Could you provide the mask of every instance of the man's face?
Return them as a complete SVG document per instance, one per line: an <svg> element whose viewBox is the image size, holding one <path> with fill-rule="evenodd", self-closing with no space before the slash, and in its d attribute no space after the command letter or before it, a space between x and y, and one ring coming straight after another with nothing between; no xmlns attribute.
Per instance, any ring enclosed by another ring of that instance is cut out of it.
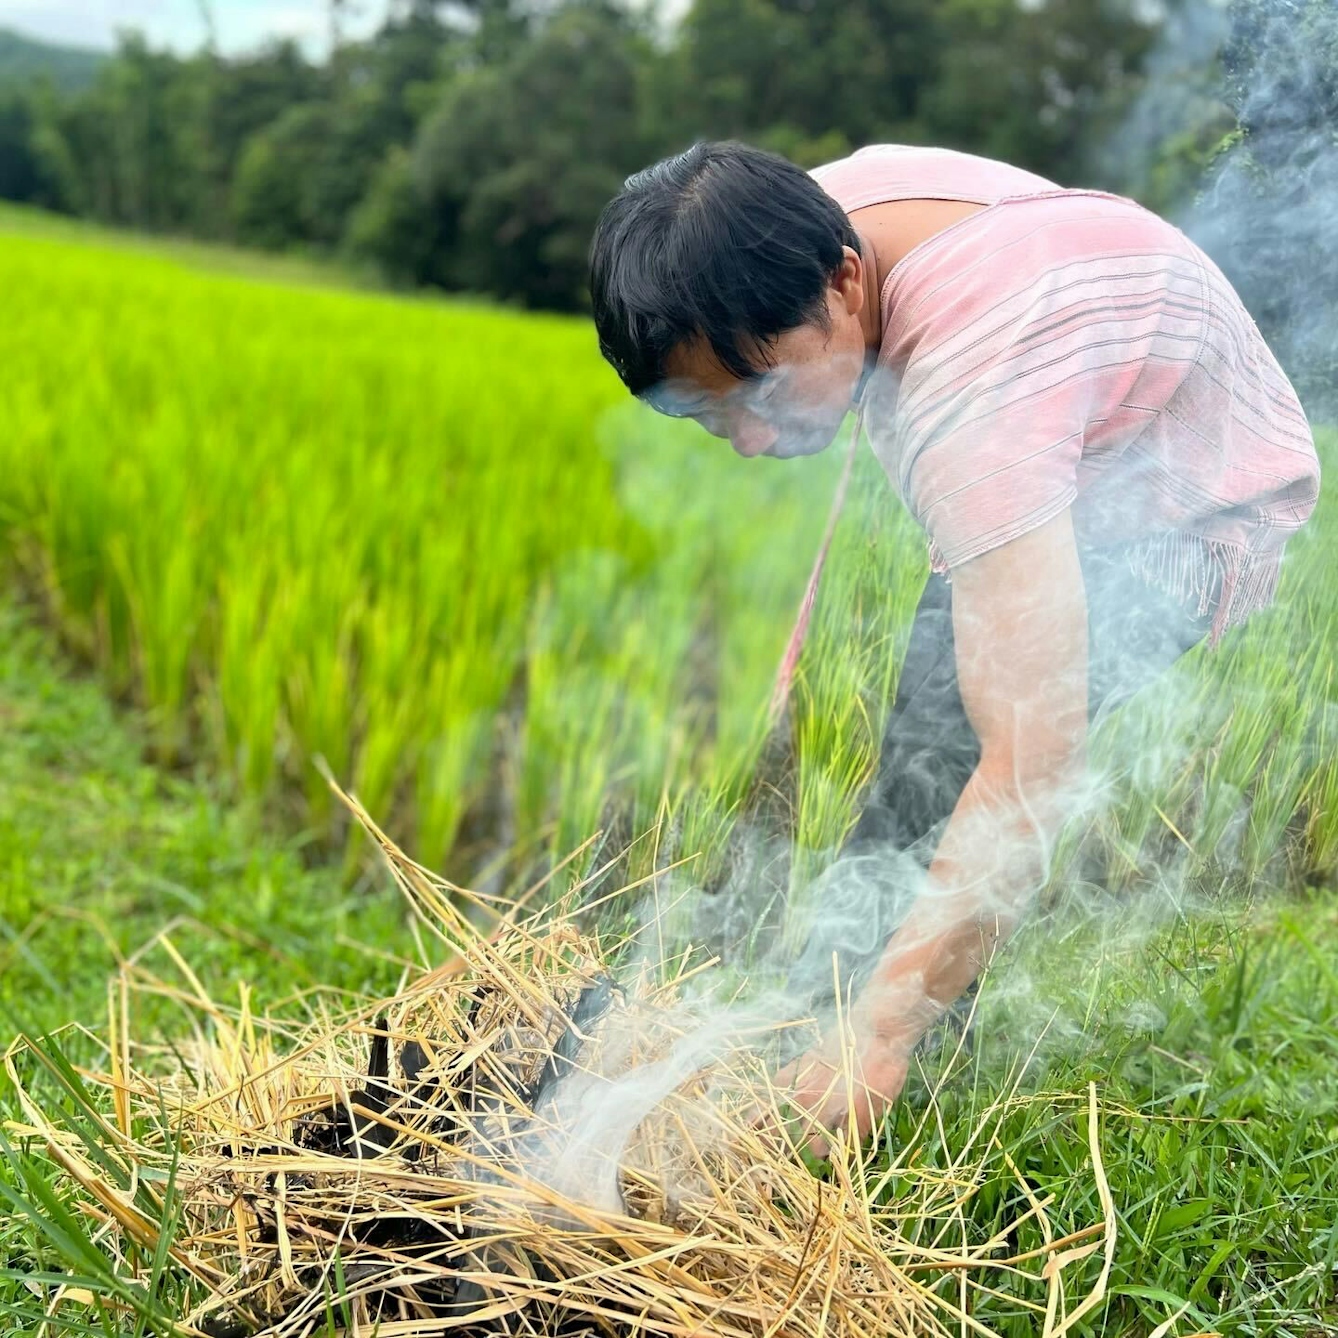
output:
<svg viewBox="0 0 1338 1338"><path fill-rule="evenodd" d="M648 398L662 412L693 418L714 435L729 440L739 455L787 458L818 453L834 440L851 405L864 363L864 340L859 323L835 290L829 290L830 330L811 323L783 333L769 346L770 368L757 359L758 377L741 381L721 367L704 341L692 340L675 348L667 361L668 376Z"/></svg>

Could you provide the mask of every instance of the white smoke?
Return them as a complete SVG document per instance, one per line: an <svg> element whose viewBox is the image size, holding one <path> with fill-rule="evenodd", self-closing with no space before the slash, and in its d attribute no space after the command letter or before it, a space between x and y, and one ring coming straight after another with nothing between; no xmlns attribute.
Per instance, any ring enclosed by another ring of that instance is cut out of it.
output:
<svg viewBox="0 0 1338 1338"><path fill-rule="evenodd" d="M1148 59L1146 88L1121 131L1101 155L1101 169L1121 190L1146 198L1181 227L1217 262L1242 296L1314 416L1331 417L1338 409L1338 249L1333 243L1338 206L1338 7L1329 0L1197 0L1169 7L1162 40Z"/></svg>
<svg viewBox="0 0 1338 1338"><path fill-rule="evenodd" d="M1168 7L1162 42L1148 60L1146 89L1103 159L1128 194L1165 192L1171 218L1218 262L1256 312L1275 351L1320 402L1326 358L1338 381L1338 246L1332 245L1338 202L1338 33L1338 8L1328 0L1256 0L1236 7L1204 2ZM1069 827L1019 814L1015 823L990 822L957 837L976 847L975 917L1011 919L1027 903L1024 928L989 982L991 1025L1003 1028L1010 1043L1045 1059L1083 1047L1096 1013L1130 1033L1155 1034L1165 1022L1167 1001L1127 996L1084 1003L1055 982L1062 959L1136 962L1151 939L1204 908L1206 896L1189 876L1209 853L1220 868L1241 860L1251 816L1246 795L1229 784L1216 785L1204 826L1214 834L1212 851L1197 850L1160 815L1158 862L1135 892L1111 893L1101 858L1073 858L1074 833L1098 823L1119 796L1147 789L1184 770L1205 730L1221 726L1221 699L1204 693L1191 662L1165 672L1165 647L1148 652L1137 623L1129 623L1112 701L1137 693L1134 706L1098 724L1088 774L1046 797ZM650 939L669 954L703 941L723 956L722 970L697 979L694 996L684 1002L687 1035L665 1058L609 1081L574 1075L555 1096L568 1135L559 1155L538 1156L540 1176L611 1211L616 1206L618 1161L638 1121L671 1090L756 1032L759 1016L778 1022L815 1013L819 1027L831 1025L834 957L845 981L862 979L913 906L922 940L961 922L960 891L937 888L926 874L924 852L893 841L867 843L855 853L806 852L820 872L805 886L792 886L786 838L743 822L736 833L736 857L723 886L708 893L681 870L662 879L647 917L666 901L675 903L673 942L661 926ZM758 929L780 896L800 898L813 908L810 931L801 941ZM1191 172L1165 174L1178 136L1194 170L1209 140L1223 145L1206 176L1187 193ZM1104 857L1136 866L1143 851L1107 849ZM1246 134L1226 138L1235 114ZM1149 628L1166 611L1149 609Z"/></svg>

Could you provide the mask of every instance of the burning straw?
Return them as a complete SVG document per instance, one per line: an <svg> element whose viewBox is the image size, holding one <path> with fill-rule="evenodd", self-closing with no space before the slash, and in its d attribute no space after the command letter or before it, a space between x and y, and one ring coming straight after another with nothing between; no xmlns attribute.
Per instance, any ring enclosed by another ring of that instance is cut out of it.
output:
<svg viewBox="0 0 1338 1338"><path fill-rule="evenodd" d="M774 1338L991 1332L978 1315L991 1297L1034 1312L1038 1332L1059 1336L1101 1300L1114 1248L1114 1212L1101 1167L1095 1094L1089 1094L1090 1153L1106 1221L1057 1239L1047 1211L994 1138L1004 1099L985 1115L969 1145L938 1170L920 1164L918 1138L879 1168L840 1146L825 1180L807 1167L755 1035L702 1042L681 1002L689 966L619 973L617 948L579 930L560 906L481 934L458 908L467 895L406 858L349 799L420 919L453 951L446 966L414 973L395 997L291 1026L212 1001L168 944L187 985L176 988L130 965L115 988L105 1070L74 1074L47 1042L19 1040L5 1058L29 1125L25 1129L84 1191L81 1201L122 1279L141 1283L171 1267L190 1279L180 1331L215 1338L312 1335L713 1335ZM168 993L191 1010L193 1037L166 1050L135 1043L128 1030L138 992ZM984 1183L1011 1177L1021 1218L989 1239L971 1239L964 1207ZM64 1115L46 1111L27 1081L35 1069L65 1080ZM1065 1271L1101 1250L1104 1266L1078 1302L1065 1289ZM1019 1255L1008 1244L1020 1220L1033 1219L1045 1246ZM67 1098L91 1087L105 1092L105 1103L81 1101L77 1133Z"/></svg>

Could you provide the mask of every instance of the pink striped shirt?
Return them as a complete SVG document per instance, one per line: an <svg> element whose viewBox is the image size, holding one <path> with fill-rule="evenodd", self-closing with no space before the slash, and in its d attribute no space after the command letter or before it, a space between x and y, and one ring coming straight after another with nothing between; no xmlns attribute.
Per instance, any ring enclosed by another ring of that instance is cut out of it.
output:
<svg viewBox="0 0 1338 1338"><path fill-rule="evenodd" d="M1209 257L1176 228L1129 199L1099 191L1070 190L1006 164L950 150L890 145L872 147L814 171L815 178L848 213L871 204L914 198L959 199L987 206L914 247L888 274L882 293L883 336L877 367L862 396L869 439L892 484L929 535L934 567L944 572L1028 532L1070 507L1080 544L1128 546L1134 567L1204 613L1214 609L1214 635L1272 600L1284 544L1313 511L1320 477L1313 436L1294 390L1232 287Z"/></svg>

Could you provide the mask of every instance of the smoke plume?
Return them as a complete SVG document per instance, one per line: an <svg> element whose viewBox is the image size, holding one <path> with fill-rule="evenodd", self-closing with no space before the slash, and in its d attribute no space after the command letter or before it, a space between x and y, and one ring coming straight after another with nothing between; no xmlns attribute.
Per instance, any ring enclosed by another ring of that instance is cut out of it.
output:
<svg viewBox="0 0 1338 1338"><path fill-rule="evenodd" d="M1314 416L1338 411L1338 122L1338 7L1329 0L1242 0L1228 6L1203 2L1167 7L1162 42L1147 61L1145 89L1101 160L1106 179L1123 192L1151 200L1219 265L1235 287ZM668 952L702 941L722 954L721 968L698 979L687 1037L663 1063L621 1075L615 1085L574 1078L554 1098L573 1114L571 1143L540 1172L571 1190L586 1182L605 1207L615 1202L617 1160L639 1117L693 1070L757 1030L757 1019L815 1018L809 1039L831 1024L837 997L865 981L887 939L915 907L921 936L949 928L960 914L957 896L935 888L925 872L944 821L917 828L869 821L863 840L789 864L787 835L741 823L735 837L738 856L723 886L709 892L680 870L661 879L645 919L672 901L677 941L667 943L663 924L645 940ZM1015 895L992 902L992 886L1027 883L1025 926L988 985L1013 1044L1045 1054L1081 1046L1091 1017L1053 986L1050 968L1063 955L1127 958L1193 908L1204 894L1187 874L1204 863L1179 832L1162 834L1157 863L1136 894L1112 894L1100 853L1074 856L1074 833L1098 822L1116 798L1183 770L1204 732L1221 724L1221 702L1202 691L1191 651L1207 627L1131 584L1092 606L1095 619L1119 615L1119 626L1093 626L1093 638L1113 645L1087 773L1048 797L1068 824L1035 823L1029 814L959 838L979 843L978 866L1006 876L977 889L980 915L1010 919L1020 910ZM901 780L940 760L952 724L929 713L915 745L896 760ZM807 933L769 936L756 928L780 895L811 907ZM1246 795L1238 791L1216 829L1218 867L1231 862L1248 818ZM1163 1011L1158 1001L1125 997L1111 1003L1130 1032L1156 1032ZM1101 527L1108 536L1120 534L1119 492L1110 490ZM820 871L800 884L786 880L800 866Z"/></svg>

